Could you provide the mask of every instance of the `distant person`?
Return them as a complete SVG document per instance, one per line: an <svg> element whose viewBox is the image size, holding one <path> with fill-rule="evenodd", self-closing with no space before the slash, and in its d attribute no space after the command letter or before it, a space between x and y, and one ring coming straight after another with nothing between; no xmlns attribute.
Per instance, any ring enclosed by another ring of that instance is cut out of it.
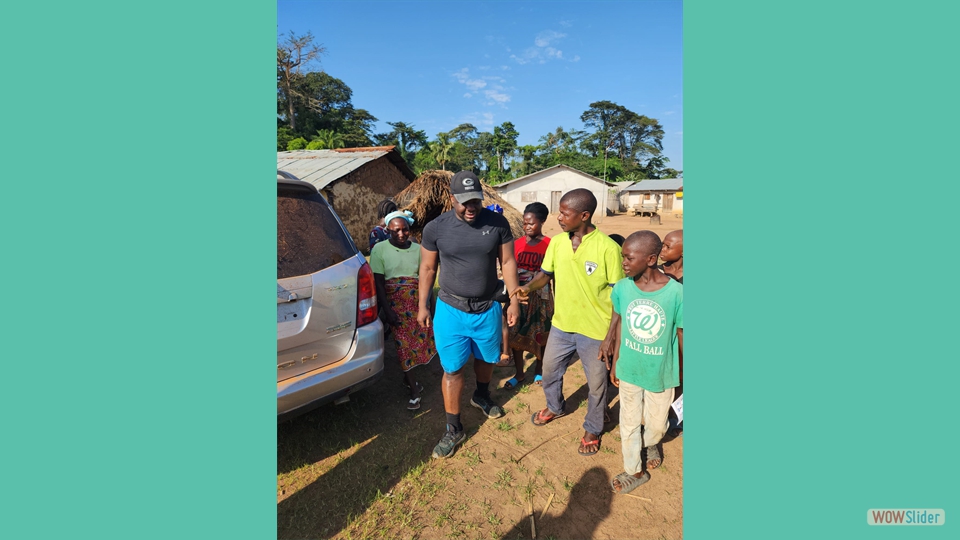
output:
<svg viewBox="0 0 960 540"><path fill-rule="evenodd" d="M517 324L509 329L509 345L512 352L516 374L503 385L506 389L515 388L525 381L525 369L524 352L530 352L536 359L534 385L542 385L543 349L547 341L554 310L553 298L549 285L534 294L529 296L527 303L520 306L520 314ZM530 283L541 268L550 240L542 234L542 227L548 216L549 211L543 203L535 202L525 206L523 217L523 228L526 235L515 241L514 252L518 267L519 284L524 285Z"/></svg>
<svg viewBox="0 0 960 540"><path fill-rule="evenodd" d="M530 293L543 288L553 276L555 283L555 308L550 335L544 352L543 387L547 407L532 415L531 422L539 427L567 414L563 391L563 376L573 361L574 354L578 354L586 374L589 390L587 410L583 426L585 430L578 451L581 455L588 456L598 453L607 410L607 391L608 369L597 353L609 327L612 306L610 296L613 284L623 278L620 247L592 224L592 217L597 207L597 199L588 189L574 189L560 199L558 221L563 234L555 235L547 248L541 270L531 282L515 292L525 301Z"/></svg>
<svg viewBox="0 0 960 540"><path fill-rule="evenodd" d="M387 224L383 221L387 215L398 210L396 203L392 200L388 198L379 203L377 209L377 214L378 224L374 227L369 236L369 249L372 250L375 245L382 241L389 240L390 236L386 228Z"/></svg>
<svg viewBox="0 0 960 540"><path fill-rule="evenodd" d="M659 258L665 263L657 267L668 276L683 284L683 233L682 229L670 232L664 237L663 244ZM671 407L669 419L671 427L670 435L677 435L681 433L684 426ZM679 377L680 383L675 392L676 396L683 396L683 355L681 350L679 358Z"/></svg>
<svg viewBox="0 0 960 540"><path fill-rule="evenodd" d="M397 355L406 385L411 390L407 410L418 410L421 406L422 385L416 381L411 370L415 367L429 363L436 353L432 328L422 328L417 324L420 258L420 245L412 241L410 226L415 222L410 211L403 212L395 211L386 216L385 220L390 237L388 241L376 244L371 251L370 266L373 272L377 290L377 299L381 309L380 314L383 322L394 329L393 335L396 345Z"/></svg>
<svg viewBox="0 0 960 540"><path fill-rule="evenodd" d="M460 418L460 401L464 383L464 368L472 354L477 387L470 402L489 418L502 417L505 411L490 398L489 386L494 366L498 361L501 343L502 308L498 300L505 284L510 291L515 291L518 285L512 233L507 219L502 215L484 208L482 204L483 194L479 179L471 171L460 171L451 178L451 209L427 224L422 233L418 321L423 328L433 325L436 345L444 372L442 390L446 415L446 431L432 452L434 458L448 458L466 438ZM429 300L438 267L440 291L436 302L435 315L431 315ZM511 297L507 311L508 325L515 325L519 312L518 300ZM501 261L503 283L497 277L497 258Z"/></svg>
<svg viewBox="0 0 960 540"><path fill-rule="evenodd" d="M674 389L679 383L679 358L683 343L683 286L656 269L658 254L661 250L661 241L653 231L637 231L627 238L622 249L625 277L614 286L611 298L613 309L609 328L599 352L604 362L610 363L610 381L619 388L620 404L620 431L625 472L618 474L610 484L616 493L628 493L650 480L649 470L658 468L663 461L658 446L667 429L667 417L673 401Z"/></svg>
<svg viewBox="0 0 960 540"><path fill-rule="evenodd" d="M683 229L670 232L664 237L662 250L658 258L664 262L658 268L670 277L683 284Z"/></svg>

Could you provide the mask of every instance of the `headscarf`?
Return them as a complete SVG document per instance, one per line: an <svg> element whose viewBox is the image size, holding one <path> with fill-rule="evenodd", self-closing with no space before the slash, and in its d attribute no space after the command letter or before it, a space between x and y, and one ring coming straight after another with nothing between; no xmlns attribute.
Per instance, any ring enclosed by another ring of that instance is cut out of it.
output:
<svg viewBox="0 0 960 540"><path fill-rule="evenodd" d="M412 211L407 210L402 211L395 211L388 214L384 219L384 225L389 227L389 224L393 219L400 218L404 219L408 224L412 226L415 222Z"/></svg>

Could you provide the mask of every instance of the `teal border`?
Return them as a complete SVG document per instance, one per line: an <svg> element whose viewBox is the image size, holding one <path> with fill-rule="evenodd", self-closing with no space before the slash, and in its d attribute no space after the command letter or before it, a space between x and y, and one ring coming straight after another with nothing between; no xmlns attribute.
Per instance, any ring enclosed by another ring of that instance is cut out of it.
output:
<svg viewBox="0 0 960 540"><path fill-rule="evenodd" d="M274 3L188 2L149 3L48 1L40 3L7 3L0 10L5 78L2 221L6 286L3 334L3 509L0 530L2 538L271 538L276 536L274 348L275 212L272 177L275 170L275 71L276 7Z"/></svg>
<svg viewBox="0 0 960 540"><path fill-rule="evenodd" d="M868 526L863 516L868 508L944 508L947 524L923 529L923 538L954 538L958 499L954 395L958 372L954 348L956 288L953 277L955 174L957 102L957 9L952 3L909 5L898 2L717 2L689 0L684 5L685 202L687 263L687 370L684 463L685 538L915 538L922 531Z"/></svg>
<svg viewBox="0 0 960 540"><path fill-rule="evenodd" d="M273 354L272 292L275 214L266 182L273 168L275 5L82 3L52 1L2 7L5 80L16 85L3 106L6 137L0 210L7 281L2 349L4 384L3 537L269 538L275 535L275 434L272 368L260 360ZM951 276L956 185L951 176L956 148L956 8L950 4L713 2L685 1L685 160L688 261L688 342L684 509L686 538L906 538L919 533L907 528L868 527L863 516L867 508L943 508L951 517L957 509L953 387L958 375L952 343L956 287ZM922 531L929 538L953 537L953 519Z"/></svg>

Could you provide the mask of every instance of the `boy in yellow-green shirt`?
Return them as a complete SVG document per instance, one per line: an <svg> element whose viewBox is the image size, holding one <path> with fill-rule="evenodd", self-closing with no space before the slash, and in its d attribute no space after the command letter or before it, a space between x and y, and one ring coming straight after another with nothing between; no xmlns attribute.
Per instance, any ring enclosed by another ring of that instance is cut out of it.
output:
<svg viewBox="0 0 960 540"><path fill-rule="evenodd" d="M607 404L607 386L608 370L598 353L610 323L612 310L611 287L624 276L621 264L620 246L592 224L592 217L597 208L597 200L588 189L575 189L561 197L558 219L560 227L565 233L554 236L546 252L541 270L531 282L515 291L522 300L548 283L551 277L555 280L555 307L550 338L544 351L543 384L547 407L531 416L532 423L541 426L566 414L563 393L563 376L573 361L574 353L578 354L587 377L589 392L587 411L583 426L585 431L578 450L581 455L588 456L598 453Z"/></svg>

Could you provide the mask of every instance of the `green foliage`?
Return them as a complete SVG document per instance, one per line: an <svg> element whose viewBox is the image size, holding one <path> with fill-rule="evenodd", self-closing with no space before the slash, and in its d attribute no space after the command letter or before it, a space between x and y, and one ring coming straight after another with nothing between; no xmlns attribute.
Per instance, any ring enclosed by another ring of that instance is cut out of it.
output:
<svg viewBox="0 0 960 540"><path fill-rule="evenodd" d="M494 169L494 170L487 171L485 178L483 180L490 185L496 185L513 179L511 177L508 173Z"/></svg>
<svg viewBox="0 0 960 540"><path fill-rule="evenodd" d="M499 171L504 171L504 158L517 148L517 139L519 135L514 126L511 122L505 122L494 128L492 141L492 145L497 157L498 167Z"/></svg>
<svg viewBox="0 0 960 540"><path fill-rule="evenodd" d="M291 91L287 93L278 86L278 117L297 126L289 129L300 136L308 136L321 130L329 130L340 134L345 147L372 146L373 129L377 118L364 109L355 108L351 103L352 91L343 81L323 72L312 72L301 75L294 73L290 78ZM291 119L289 110L293 115L293 122Z"/></svg>
<svg viewBox="0 0 960 540"><path fill-rule="evenodd" d="M306 148L308 144L308 141L302 137L298 137L289 141L286 149L290 151L297 150L302 150Z"/></svg>
<svg viewBox="0 0 960 540"><path fill-rule="evenodd" d="M377 145L382 146L395 145L397 150L413 169L415 153L427 146L427 137L425 131L421 130L416 130L412 124L407 124L403 122L388 122L386 123L394 129L390 132L376 135L373 138Z"/></svg>
<svg viewBox="0 0 960 540"><path fill-rule="evenodd" d="M343 148L345 145L343 136L331 130L318 130L316 135L307 146L307 150L318 149L330 149Z"/></svg>
<svg viewBox="0 0 960 540"><path fill-rule="evenodd" d="M440 132L437 136L437 140L435 142L429 143L429 149L432 157L436 162L440 164L442 170L446 170L445 165L449 158L449 154L453 147L453 143L449 140L449 136L445 133Z"/></svg>
<svg viewBox="0 0 960 540"><path fill-rule="evenodd" d="M280 151L287 150L288 143L296 137L296 136L290 128L285 126L278 126L277 135L277 150Z"/></svg>
<svg viewBox="0 0 960 540"><path fill-rule="evenodd" d="M439 169L440 165L434 159L429 149L425 149L418 152L414 155L413 162L411 166L412 169L418 176L427 170L432 170Z"/></svg>

